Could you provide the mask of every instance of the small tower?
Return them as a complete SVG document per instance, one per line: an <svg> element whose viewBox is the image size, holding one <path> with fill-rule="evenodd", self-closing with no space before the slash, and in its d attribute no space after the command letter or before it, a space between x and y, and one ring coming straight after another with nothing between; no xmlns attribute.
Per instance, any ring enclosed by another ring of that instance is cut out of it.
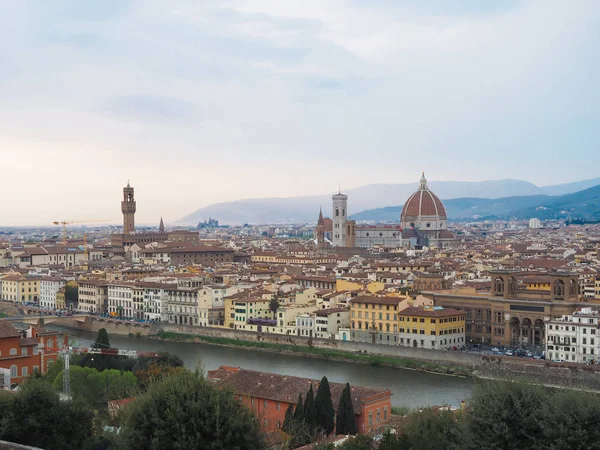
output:
<svg viewBox="0 0 600 450"><path fill-rule="evenodd" d="M130 234L135 232L135 221L136 203L134 199L134 188L129 185L129 180L127 186L123 188L123 200L121 203L121 207L123 215L123 234Z"/></svg>
<svg viewBox="0 0 600 450"><path fill-rule="evenodd" d="M325 226L324 219L322 213L322 207L320 209L318 220L315 230L317 249L321 249L325 248Z"/></svg>
<svg viewBox="0 0 600 450"><path fill-rule="evenodd" d="M425 178L424 172L422 172L422 176L420 180L420 185L419 190L428 190L427 181L426 176Z"/></svg>
<svg viewBox="0 0 600 450"><path fill-rule="evenodd" d="M159 228L159 233L163 233L165 232L164 221L163 223L163 219L162 216L160 221Z"/></svg>
<svg viewBox="0 0 600 450"><path fill-rule="evenodd" d="M347 204L348 196L339 191L338 194L334 194L332 197L333 203L333 246L342 247L346 247L346 233L347 211Z"/></svg>

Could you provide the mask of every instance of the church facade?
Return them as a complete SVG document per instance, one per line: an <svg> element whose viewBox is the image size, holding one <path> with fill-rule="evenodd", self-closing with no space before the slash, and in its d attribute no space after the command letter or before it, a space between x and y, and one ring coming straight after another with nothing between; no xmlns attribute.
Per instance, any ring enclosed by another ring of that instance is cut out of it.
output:
<svg viewBox="0 0 600 450"><path fill-rule="evenodd" d="M429 188L424 173L418 189L408 198L403 207L399 224L360 225L348 218L348 196L339 192L332 197L332 219L333 225L331 242L325 239L322 212L320 212L319 219L315 232L316 238L315 242L318 248L323 249L330 247L347 247L370 248L374 247L391 248L448 247L454 242L454 234L447 229L447 216L443 203Z"/></svg>

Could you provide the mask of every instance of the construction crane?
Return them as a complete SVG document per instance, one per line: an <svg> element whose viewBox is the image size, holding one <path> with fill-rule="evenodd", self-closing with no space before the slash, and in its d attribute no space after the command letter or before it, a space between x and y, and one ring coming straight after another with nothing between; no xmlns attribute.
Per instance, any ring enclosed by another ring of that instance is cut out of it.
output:
<svg viewBox="0 0 600 450"><path fill-rule="evenodd" d="M70 358L72 354L85 354L100 355L123 356L131 357L135 358L140 357L158 357L163 356L159 353L155 352L142 352L134 350L122 350L115 348L99 349L101 348L71 347L66 345L59 352L63 358L64 365L63 376L63 391L65 395L70 395ZM67 343L67 338L65 334L65 343Z"/></svg>
<svg viewBox="0 0 600 450"><path fill-rule="evenodd" d="M74 224L85 224L89 223L108 222L108 219L96 219L94 220L72 220L54 221L53 224L58 226L62 226L62 243L63 245L67 244L67 225Z"/></svg>

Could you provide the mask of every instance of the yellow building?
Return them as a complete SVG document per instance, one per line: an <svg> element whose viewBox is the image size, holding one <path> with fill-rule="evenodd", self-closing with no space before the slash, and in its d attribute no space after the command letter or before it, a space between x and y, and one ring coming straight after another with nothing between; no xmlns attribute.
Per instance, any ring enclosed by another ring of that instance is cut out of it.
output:
<svg viewBox="0 0 600 450"><path fill-rule="evenodd" d="M344 291L351 291L366 290L373 294L385 290L385 283L382 282L372 281L365 284L359 282L355 282L343 279L336 279L336 285L335 289L337 292Z"/></svg>
<svg viewBox="0 0 600 450"><path fill-rule="evenodd" d="M225 299L225 317L224 326L229 328L240 329L244 330L251 319L274 319L273 313L269 308L271 300L265 299L258 297L246 297L237 294Z"/></svg>
<svg viewBox="0 0 600 450"><path fill-rule="evenodd" d="M528 277L523 279L523 284L527 290L534 291L545 291L550 292L551 288L551 282L549 278L545 277Z"/></svg>
<svg viewBox="0 0 600 450"><path fill-rule="evenodd" d="M63 287L63 288L59 289L57 293L56 294L56 308L61 309L66 309L66 301L65 288Z"/></svg>
<svg viewBox="0 0 600 450"><path fill-rule="evenodd" d="M349 300L350 308L350 318L351 340L354 341L379 343L393 345L397 345L398 341L398 313L405 298L367 296L359 296Z"/></svg>
<svg viewBox="0 0 600 450"><path fill-rule="evenodd" d="M399 345L432 349L450 349L454 347L458 348L465 345L465 313L454 309L447 309L440 307L425 306L423 307L408 307L399 313Z"/></svg>
<svg viewBox="0 0 600 450"><path fill-rule="evenodd" d="M33 302L39 302L39 279L26 277L21 275L15 275L11 274L2 278L2 292L1 299L20 303Z"/></svg>

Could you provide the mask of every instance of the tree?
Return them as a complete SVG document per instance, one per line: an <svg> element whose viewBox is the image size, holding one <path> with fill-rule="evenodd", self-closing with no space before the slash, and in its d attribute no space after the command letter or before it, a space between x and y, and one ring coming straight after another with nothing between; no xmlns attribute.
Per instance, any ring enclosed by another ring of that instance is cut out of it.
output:
<svg viewBox="0 0 600 450"><path fill-rule="evenodd" d="M373 449L373 442L371 437L367 435L358 435L355 437L349 439L345 442L338 448L341 450L369 450Z"/></svg>
<svg viewBox="0 0 600 450"><path fill-rule="evenodd" d="M304 411L303 402L301 394L299 394L297 405L294 412L294 420L299 421L304 421Z"/></svg>
<svg viewBox="0 0 600 450"><path fill-rule="evenodd" d="M107 331L105 328L101 328L98 332L97 337L93 345L93 348L100 349L106 349L110 348L109 336Z"/></svg>
<svg viewBox="0 0 600 450"><path fill-rule="evenodd" d="M93 427L93 413L76 401L61 401L58 394L48 383L38 379L32 379L23 385L23 389L13 397L3 400L0 404L2 418L0 422L0 439L50 450L57 449L65 450L85 448L86 443L91 439Z"/></svg>
<svg viewBox="0 0 600 450"><path fill-rule="evenodd" d="M356 420L353 407L351 395L351 389L349 383L346 383L339 400L336 421L336 434L348 434L355 435L357 432Z"/></svg>
<svg viewBox="0 0 600 450"><path fill-rule="evenodd" d="M317 426L317 413L314 398L313 388L311 383L309 390L307 394L304 406L304 418L311 432L315 430Z"/></svg>
<svg viewBox="0 0 600 450"><path fill-rule="evenodd" d="M391 450L398 449L423 450L435 450L458 449L464 448L464 430L462 426L462 415L457 415L449 410L436 410L427 408L419 412L412 413L408 416L407 420L402 428L402 434L396 447L390 446L382 448Z"/></svg>
<svg viewBox="0 0 600 450"><path fill-rule="evenodd" d="M282 428L283 431L289 434L289 430L291 429L292 423L294 420L294 408L292 404L290 404L286 410L285 416Z"/></svg>
<svg viewBox="0 0 600 450"><path fill-rule="evenodd" d="M276 296L274 296L271 300L269 304L269 310L273 313L274 317L275 320L276 318L276 313L280 306L280 305Z"/></svg>
<svg viewBox="0 0 600 450"><path fill-rule="evenodd" d="M179 449L198 448L250 450L263 448L264 444L258 421L249 409L239 404L232 391L215 387L196 374L187 371L176 374L152 384L146 393L138 397L123 413L120 441L125 449Z"/></svg>
<svg viewBox="0 0 600 450"><path fill-rule="evenodd" d="M75 286L67 284L65 287L65 305L67 309L75 309L78 303L79 297L78 290L78 286Z"/></svg>
<svg viewBox="0 0 600 450"><path fill-rule="evenodd" d="M317 420L317 424L323 428L327 435L333 432L335 424L335 414L332 402L330 387L327 379L324 375L319 385L315 398L315 404Z"/></svg>

